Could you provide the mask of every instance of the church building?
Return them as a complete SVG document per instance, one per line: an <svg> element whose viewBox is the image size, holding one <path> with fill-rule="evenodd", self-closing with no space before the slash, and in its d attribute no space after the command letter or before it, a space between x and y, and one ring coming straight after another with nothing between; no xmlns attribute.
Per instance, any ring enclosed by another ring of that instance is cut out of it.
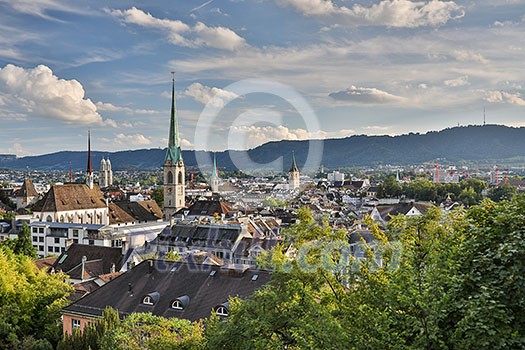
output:
<svg viewBox="0 0 525 350"><path fill-rule="evenodd" d="M296 163L295 156L293 153L292 158L292 165L289 171L289 190L295 190L299 189L300 183L300 177L299 170Z"/></svg>
<svg viewBox="0 0 525 350"><path fill-rule="evenodd" d="M172 101L171 108L170 127L168 145L164 163L164 218L169 221L177 211L185 207L185 170L180 143L175 97L174 78L172 81Z"/></svg>

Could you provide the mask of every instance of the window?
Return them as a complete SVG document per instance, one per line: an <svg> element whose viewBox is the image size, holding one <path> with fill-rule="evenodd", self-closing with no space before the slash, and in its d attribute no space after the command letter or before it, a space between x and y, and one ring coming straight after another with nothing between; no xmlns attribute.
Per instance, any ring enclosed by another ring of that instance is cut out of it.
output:
<svg viewBox="0 0 525 350"><path fill-rule="evenodd" d="M74 229L73 232L73 237L78 237L79 235L79 231L76 229Z"/></svg>
<svg viewBox="0 0 525 350"><path fill-rule="evenodd" d="M227 317L228 317L228 309L226 307L222 306L221 306L216 309L216 313L218 316Z"/></svg>
<svg viewBox="0 0 525 350"><path fill-rule="evenodd" d="M73 243L77 243L78 245L78 239L73 239Z"/></svg>
<svg viewBox="0 0 525 350"><path fill-rule="evenodd" d="M61 243L60 242L60 238L56 237L54 239L54 243L57 244Z"/></svg>
<svg viewBox="0 0 525 350"><path fill-rule="evenodd" d="M44 250L44 246L40 245L38 249L38 250L43 252Z"/></svg>
<svg viewBox="0 0 525 350"><path fill-rule="evenodd" d="M33 227L32 230L33 233L37 233L38 231L39 230L35 227Z"/></svg>
<svg viewBox="0 0 525 350"><path fill-rule="evenodd" d="M88 241L89 245L94 245L94 240L91 239Z"/></svg>
<svg viewBox="0 0 525 350"><path fill-rule="evenodd" d="M52 222L52 218L49 214L46 219L47 222Z"/></svg>
<svg viewBox="0 0 525 350"><path fill-rule="evenodd" d="M55 247L54 250L57 254L58 253L60 252L60 247Z"/></svg>
<svg viewBox="0 0 525 350"><path fill-rule="evenodd" d="M178 310L183 310L184 308L184 307L181 301L177 300L174 300L172 304L172 308Z"/></svg>
<svg viewBox="0 0 525 350"><path fill-rule="evenodd" d="M48 246L48 252L53 252L53 247L52 246Z"/></svg>
<svg viewBox="0 0 525 350"><path fill-rule="evenodd" d="M81 325L81 320L79 319L72 319L72 329L79 329Z"/></svg>
<svg viewBox="0 0 525 350"><path fill-rule="evenodd" d="M38 237L39 242L43 243L44 241L44 237L40 236L42 237Z"/></svg>
<svg viewBox="0 0 525 350"><path fill-rule="evenodd" d="M169 171L167 175L167 182L168 184L172 184L173 182L173 175L171 171Z"/></svg>
<svg viewBox="0 0 525 350"><path fill-rule="evenodd" d="M143 303L143 304L148 305L152 305L154 304L152 298L150 296L146 296L145 298L144 296Z"/></svg>
<svg viewBox="0 0 525 350"><path fill-rule="evenodd" d="M38 228L38 232L43 234L44 232L44 228Z"/></svg>
<svg viewBox="0 0 525 350"><path fill-rule="evenodd" d="M182 172L179 172L178 175L178 184L182 184L183 182L183 177Z"/></svg>
<svg viewBox="0 0 525 350"><path fill-rule="evenodd" d="M38 240L36 236L33 236L32 239L33 242L37 242Z"/></svg>

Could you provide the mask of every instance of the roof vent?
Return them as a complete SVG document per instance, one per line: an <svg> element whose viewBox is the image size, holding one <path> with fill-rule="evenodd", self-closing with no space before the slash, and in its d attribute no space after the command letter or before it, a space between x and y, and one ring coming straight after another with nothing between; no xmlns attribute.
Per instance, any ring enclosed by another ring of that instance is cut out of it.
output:
<svg viewBox="0 0 525 350"><path fill-rule="evenodd" d="M258 274L254 274L251 279L251 281L256 281L258 278Z"/></svg>

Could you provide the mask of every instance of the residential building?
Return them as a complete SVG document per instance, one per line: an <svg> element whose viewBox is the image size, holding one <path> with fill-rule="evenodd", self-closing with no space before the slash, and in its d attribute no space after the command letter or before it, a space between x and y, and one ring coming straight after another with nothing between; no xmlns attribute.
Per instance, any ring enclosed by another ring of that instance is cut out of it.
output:
<svg viewBox="0 0 525 350"><path fill-rule="evenodd" d="M193 263L172 262L161 260L149 260L141 263L134 268L119 276L81 299L62 309L63 323L63 333L71 334L74 329L81 329L101 316L106 307L117 309L122 318L134 312L152 313L154 315L170 318L176 317L193 321L208 317L214 312L221 317L229 317L229 299L233 297L247 298L270 281L270 272L245 268L236 269L210 265L197 265Z"/></svg>

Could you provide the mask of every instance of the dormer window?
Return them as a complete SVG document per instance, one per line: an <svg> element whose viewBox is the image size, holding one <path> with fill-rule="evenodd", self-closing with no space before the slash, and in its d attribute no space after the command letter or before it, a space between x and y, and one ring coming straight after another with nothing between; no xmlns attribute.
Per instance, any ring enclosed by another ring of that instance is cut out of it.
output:
<svg viewBox="0 0 525 350"><path fill-rule="evenodd" d="M143 306L144 305L152 306L156 304L160 297L160 294L157 292L152 292L143 297L142 302Z"/></svg>
<svg viewBox="0 0 525 350"><path fill-rule="evenodd" d="M190 300L189 296L185 295L174 300L171 305L171 308L175 310L184 310L189 304Z"/></svg>
<svg viewBox="0 0 525 350"><path fill-rule="evenodd" d="M229 306L230 306L229 302L227 302L215 307L214 310L217 315L221 317L228 317L229 315Z"/></svg>

